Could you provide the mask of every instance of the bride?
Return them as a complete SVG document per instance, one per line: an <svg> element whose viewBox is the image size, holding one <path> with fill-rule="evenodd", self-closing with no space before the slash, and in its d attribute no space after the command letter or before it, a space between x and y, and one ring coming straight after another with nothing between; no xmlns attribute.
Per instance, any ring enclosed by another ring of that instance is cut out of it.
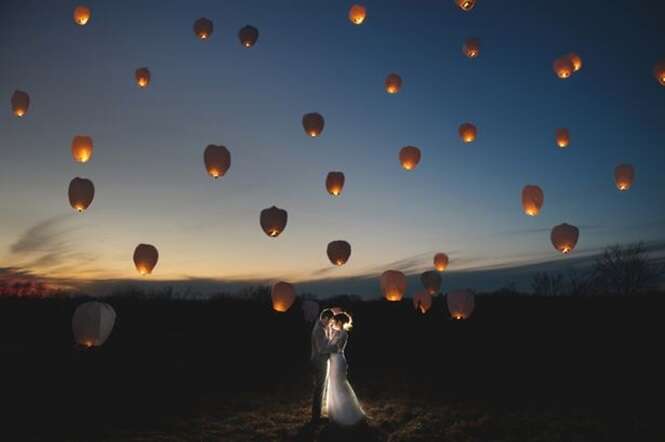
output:
<svg viewBox="0 0 665 442"><path fill-rule="evenodd" d="M343 426L350 426L358 423L365 418L365 414L360 405L353 389L347 379L347 364L344 352L348 338L348 332L351 328L352 318L347 314L343 312L335 315L331 323L331 344L337 346L339 351L330 355L328 366L328 372L325 398L328 417L330 421Z"/></svg>

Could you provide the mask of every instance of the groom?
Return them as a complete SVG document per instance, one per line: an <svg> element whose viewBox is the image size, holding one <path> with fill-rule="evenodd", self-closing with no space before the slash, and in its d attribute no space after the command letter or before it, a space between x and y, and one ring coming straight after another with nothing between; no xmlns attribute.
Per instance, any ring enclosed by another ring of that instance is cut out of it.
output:
<svg viewBox="0 0 665 442"><path fill-rule="evenodd" d="M325 309L321 313L313 328L311 338L311 363L313 368L314 382L314 388L312 404L312 423L319 423L321 419L322 399L327 371L327 364L330 353L336 352L337 348L330 344L329 335L329 325L334 316L333 312L329 309Z"/></svg>

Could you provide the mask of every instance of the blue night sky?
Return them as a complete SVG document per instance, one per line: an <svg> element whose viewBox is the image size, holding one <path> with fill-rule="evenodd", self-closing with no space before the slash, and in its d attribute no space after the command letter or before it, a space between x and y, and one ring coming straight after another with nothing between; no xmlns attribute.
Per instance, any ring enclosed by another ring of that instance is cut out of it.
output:
<svg viewBox="0 0 665 442"><path fill-rule="evenodd" d="M84 28L71 20L77 2L17 0L0 4L0 138L0 278L39 280L56 286L104 292L115 284L154 282L210 291L284 279L323 295L356 291L367 296L379 296L377 275L391 267L414 275L431 268L434 252L447 252L451 258L450 275L444 278L444 291L460 285L489 290L515 278L513 269L549 263L562 268L611 244L641 241L660 245L665 238L665 89L653 78L653 66L665 57L665 5L658 1L545 1L517 2L481 0L471 12L462 12L452 0L364 0L368 15L361 27L346 19L350 1L88 1L93 17ZM67 199L67 185L76 175L92 179L96 190L94 202L85 214L75 214ZM232 167L220 181L206 176L202 152L208 144L225 144L231 152ZM550 228L564 222L580 227L580 240L572 255L561 256L550 243ZM287 228L277 239L268 238L259 227L259 211L276 204L290 213ZM153 243L160 251L159 264L148 278L137 275L130 257L137 243ZM521 210L520 192L527 183L540 185L546 198L540 217L527 217ZM584 68L565 81L557 78L552 69L552 60L573 50L583 58ZM70 148L73 135L91 135L96 149L90 163L73 162ZM325 253L328 241L346 239L354 249L347 265L332 267ZM620 163L631 163L637 172L634 187L622 194L614 185L613 170ZM327 122L321 138L305 135L300 120L308 112L320 112ZM421 148L422 161L414 171L401 170L397 153L406 144ZM325 174L336 169L346 173L343 196L334 200L324 189ZM29 114L19 120L11 113L10 98L16 88L31 94ZM197 40L191 26L201 16L213 20L215 29L209 41ZM241 48L236 32L249 23L261 33L256 46ZM478 127L478 140L465 145L456 134L459 124L469 121ZM392 71L403 77L402 91L394 96L384 92L384 78ZM468 37L480 38L480 57L468 60L461 49ZM572 142L566 150L557 149L553 135L559 126L569 128ZM134 70L148 66L153 78L146 90L135 86ZM411 277L409 294L418 288Z"/></svg>

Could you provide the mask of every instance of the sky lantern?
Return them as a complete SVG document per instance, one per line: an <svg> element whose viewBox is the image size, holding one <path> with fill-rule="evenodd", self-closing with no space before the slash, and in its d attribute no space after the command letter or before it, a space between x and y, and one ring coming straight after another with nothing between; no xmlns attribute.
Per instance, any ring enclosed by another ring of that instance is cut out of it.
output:
<svg viewBox="0 0 665 442"><path fill-rule="evenodd" d="M438 271L441 272L445 271L448 266L449 262L449 260L448 256L444 253L436 253L433 259L434 268Z"/></svg>
<svg viewBox="0 0 665 442"><path fill-rule="evenodd" d="M341 240L337 240L329 243L327 247L327 255L332 264L337 266L341 266L345 264L348 260L351 254L351 247L349 243L345 241Z"/></svg>
<svg viewBox="0 0 665 442"><path fill-rule="evenodd" d="M461 124L458 131L460 137L464 143L469 143L475 141L477 134L477 129L475 125L469 122Z"/></svg>
<svg viewBox="0 0 665 442"><path fill-rule="evenodd" d="M567 79L572 75L575 70L573 64L569 58L564 56L565 57L560 57L556 59L553 63L553 69L558 78L563 79Z"/></svg>
<svg viewBox="0 0 665 442"><path fill-rule="evenodd" d="M415 169L419 162L421 158L421 154L420 150L416 147L412 146L405 146L400 150L399 155L399 160L401 164L402 168L408 171Z"/></svg>
<svg viewBox="0 0 665 442"><path fill-rule="evenodd" d="M385 89L388 94L397 94L401 89L402 83L402 79L398 74L394 73L390 73L386 78L384 82L385 84Z"/></svg>
<svg viewBox="0 0 665 442"><path fill-rule="evenodd" d="M470 38L465 41L463 47L463 51L465 55L469 58L475 58L479 56L480 46L479 39L475 38Z"/></svg>
<svg viewBox="0 0 665 442"><path fill-rule="evenodd" d="M255 45L258 39L259 34L258 29L252 26L248 25L239 30L238 36L243 47L249 48Z"/></svg>
<svg viewBox="0 0 665 442"><path fill-rule="evenodd" d="M441 288L442 280L441 275L437 272L432 270L423 272L420 276L420 280L427 293L432 296L438 294Z"/></svg>
<svg viewBox="0 0 665 442"><path fill-rule="evenodd" d="M572 52L568 54L567 53L566 58L569 60L573 67L573 72L578 72L583 67L583 63L581 57L576 53Z"/></svg>
<svg viewBox="0 0 665 442"><path fill-rule="evenodd" d="M414 309L422 314L425 314L431 308L432 304L432 298L426 291L422 291L413 296L413 303Z"/></svg>
<svg viewBox="0 0 665 442"><path fill-rule="evenodd" d="M475 305L475 298L474 294L471 290L465 289L467 290L462 290L451 292L446 295L446 300L449 312L451 317L456 320L461 320L468 319L473 312Z"/></svg>
<svg viewBox="0 0 665 442"><path fill-rule="evenodd" d="M315 301L310 299L306 299L302 301L301 306L303 312L304 320L311 323L317 320L319 316L320 308L319 304Z"/></svg>
<svg viewBox="0 0 665 442"><path fill-rule="evenodd" d="M554 227L551 232L551 241L554 247L563 254L569 254L575 247L579 237L579 230L577 227L564 223Z"/></svg>
<svg viewBox="0 0 665 442"><path fill-rule="evenodd" d="M108 304L96 301L90 301L80 304L76 309L72 318L72 329L75 341L79 345L86 348L98 347L103 345L112 332L116 318L116 314L113 308Z"/></svg>
<svg viewBox="0 0 665 442"><path fill-rule="evenodd" d="M213 31L213 22L206 18L200 18L195 21L193 28L196 35L199 39L204 40L209 39Z"/></svg>
<svg viewBox="0 0 665 442"><path fill-rule="evenodd" d="M474 8L477 2L477 0L455 0L455 2L459 8L466 12L467 12Z"/></svg>
<svg viewBox="0 0 665 442"><path fill-rule="evenodd" d="M207 146L204 152L204 164L209 175L216 179L225 175L231 165L231 156L229 151L224 145L211 145L213 144Z"/></svg>
<svg viewBox="0 0 665 442"><path fill-rule="evenodd" d="M295 300L296 296L294 285L281 281L274 284L271 291L271 294L273 309L278 312L286 312L291 307Z"/></svg>
<svg viewBox="0 0 665 442"><path fill-rule="evenodd" d="M75 162L84 163L88 162L91 158L93 153L93 142L91 137L87 136L75 136L72 141L71 150L73 158Z"/></svg>
<svg viewBox="0 0 665 442"><path fill-rule="evenodd" d="M89 179L77 177L70 182L68 193L70 204L72 207L80 213L86 210L92 202L94 197L94 185Z"/></svg>
<svg viewBox="0 0 665 442"><path fill-rule="evenodd" d="M75 23L81 26L85 26L91 18L91 12L90 8L86 6L80 5L75 8L73 14L73 18Z"/></svg>
<svg viewBox="0 0 665 442"><path fill-rule="evenodd" d="M27 114L30 103L30 98L28 94L24 91L16 90L13 94L11 98L12 112L13 110L14 115L20 118Z"/></svg>
<svg viewBox="0 0 665 442"><path fill-rule="evenodd" d="M655 65L654 69L654 75L657 80L661 86L665 86L665 61L660 62Z"/></svg>
<svg viewBox="0 0 665 442"><path fill-rule="evenodd" d="M272 207L262 210L260 216L260 225L266 234L271 237L276 237L280 235L286 227L288 215L286 210L284 210L272 205Z"/></svg>
<svg viewBox="0 0 665 442"><path fill-rule="evenodd" d="M563 149L568 147L570 142L570 137L569 130L565 128L559 128L556 131L555 139L556 137L556 143L559 148Z"/></svg>
<svg viewBox="0 0 665 442"><path fill-rule="evenodd" d="M407 283L405 275L402 272L394 270L388 270L381 275L380 282L380 288L385 298L389 301L394 302L401 301L406 290Z"/></svg>
<svg viewBox="0 0 665 442"><path fill-rule="evenodd" d="M144 88L148 86L151 80L151 73L147 67L143 67L135 70L135 79L137 84L139 88Z"/></svg>
<svg viewBox="0 0 665 442"><path fill-rule="evenodd" d="M326 188L329 194L333 196L340 196L342 192L345 182L345 177L343 173L338 171L332 171L327 174L325 185L326 183Z"/></svg>
<svg viewBox="0 0 665 442"><path fill-rule="evenodd" d="M159 256L157 248L149 244L139 244L135 249L133 256L133 260L138 273L143 276L151 274L157 264Z"/></svg>
<svg viewBox="0 0 665 442"><path fill-rule="evenodd" d="M632 186L634 181L635 171L633 166L629 164L620 164L615 168L614 175L615 181L617 188L621 191L625 191L629 190Z"/></svg>
<svg viewBox="0 0 665 442"><path fill-rule="evenodd" d="M539 186L535 185L526 185L522 191L522 206L524 213L530 216L536 216L539 214L544 202L544 195L542 190Z"/></svg>
<svg viewBox="0 0 665 442"><path fill-rule="evenodd" d="M356 25L361 25L365 21L366 17L366 9L363 5L355 4L351 6L348 15L348 17L351 22Z"/></svg>
<svg viewBox="0 0 665 442"><path fill-rule="evenodd" d="M303 116L302 122L305 132L312 137L320 136L324 128L324 118L318 113L308 113Z"/></svg>

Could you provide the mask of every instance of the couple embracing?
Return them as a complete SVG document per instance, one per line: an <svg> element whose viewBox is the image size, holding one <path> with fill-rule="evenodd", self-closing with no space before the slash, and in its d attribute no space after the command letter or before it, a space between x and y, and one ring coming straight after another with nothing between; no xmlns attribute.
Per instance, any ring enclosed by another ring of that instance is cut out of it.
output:
<svg viewBox="0 0 665 442"><path fill-rule="evenodd" d="M344 426L351 426L361 422L366 418L353 389L347 380L347 362L344 353L352 323L352 319L350 315L344 312L335 313L330 309L325 309L321 313L312 330L311 345L312 349L311 360L314 371L314 390L312 408L312 423L320 423L322 413L327 414L329 422Z"/></svg>

